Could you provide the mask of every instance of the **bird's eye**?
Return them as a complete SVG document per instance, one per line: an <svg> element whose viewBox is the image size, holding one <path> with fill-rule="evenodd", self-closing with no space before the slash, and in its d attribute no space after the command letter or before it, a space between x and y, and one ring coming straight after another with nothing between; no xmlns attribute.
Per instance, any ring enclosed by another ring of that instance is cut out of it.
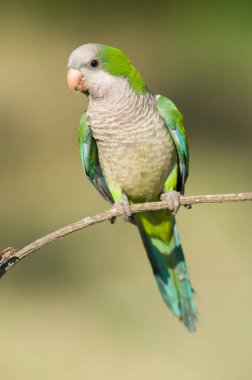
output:
<svg viewBox="0 0 252 380"><path fill-rule="evenodd" d="M99 61L96 59L92 60L90 63L91 67L95 68L99 65Z"/></svg>

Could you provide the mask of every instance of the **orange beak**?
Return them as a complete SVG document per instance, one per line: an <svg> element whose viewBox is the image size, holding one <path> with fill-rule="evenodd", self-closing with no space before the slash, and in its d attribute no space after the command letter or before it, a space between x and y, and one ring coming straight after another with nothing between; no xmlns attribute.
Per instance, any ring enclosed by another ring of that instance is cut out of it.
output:
<svg viewBox="0 0 252 380"><path fill-rule="evenodd" d="M73 93L73 91L80 92L86 92L87 90L87 88L84 81L84 77L82 73L78 70L76 69L70 68L68 69L67 78L67 83L69 88Z"/></svg>

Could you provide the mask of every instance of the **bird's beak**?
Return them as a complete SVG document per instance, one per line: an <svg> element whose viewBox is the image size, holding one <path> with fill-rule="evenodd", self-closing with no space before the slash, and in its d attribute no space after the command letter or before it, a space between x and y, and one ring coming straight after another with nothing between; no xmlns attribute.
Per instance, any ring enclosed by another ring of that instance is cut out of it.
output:
<svg viewBox="0 0 252 380"><path fill-rule="evenodd" d="M85 93L87 90L86 84L85 83L83 74L78 70L76 69L70 68L68 69L67 78L67 82L68 86L71 91L81 92Z"/></svg>

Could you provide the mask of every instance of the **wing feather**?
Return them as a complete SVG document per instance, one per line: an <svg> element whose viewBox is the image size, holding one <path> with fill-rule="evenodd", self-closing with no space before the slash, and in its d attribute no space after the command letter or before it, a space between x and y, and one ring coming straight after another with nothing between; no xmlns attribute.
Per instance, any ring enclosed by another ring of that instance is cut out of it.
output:
<svg viewBox="0 0 252 380"><path fill-rule="evenodd" d="M176 147L178 159L179 169L179 175L177 185L177 190L183 194L186 180L188 176L189 170L189 153L187 139L185 129L183 123L183 116L173 102L167 98L159 95L157 97L157 104L160 115L161 116L170 132Z"/></svg>
<svg viewBox="0 0 252 380"><path fill-rule="evenodd" d="M95 139L94 139L91 128L88 126L87 122L86 111L82 116L80 121L79 130L79 147L82 165L85 172L88 178L94 186L107 201L113 203L113 199L105 179L102 172L99 162L98 151Z"/></svg>

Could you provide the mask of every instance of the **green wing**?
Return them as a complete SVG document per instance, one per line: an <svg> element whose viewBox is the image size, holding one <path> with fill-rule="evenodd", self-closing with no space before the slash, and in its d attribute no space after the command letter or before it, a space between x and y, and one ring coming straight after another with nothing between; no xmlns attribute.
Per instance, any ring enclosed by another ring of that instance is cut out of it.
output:
<svg viewBox="0 0 252 380"><path fill-rule="evenodd" d="M81 157L82 165L87 176L94 186L107 201L113 203L113 199L110 192L107 184L102 172L99 162L97 145L92 133L91 129L88 125L86 119L86 111L82 116L80 121L78 138L79 142L79 148Z"/></svg>
<svg viewBox="0 0 252 380"><path fill-rule="evenodd" d="M189 168L189 153L186 135L185 130L183 123L183 116L172 101L165 97L161 96L157 96L157 104L160 115L163 119L166 125L170 132L177 150L179 171L178 172L177 184L176 189L183 194L184 190L185 183L188 176Z"/></svg>

